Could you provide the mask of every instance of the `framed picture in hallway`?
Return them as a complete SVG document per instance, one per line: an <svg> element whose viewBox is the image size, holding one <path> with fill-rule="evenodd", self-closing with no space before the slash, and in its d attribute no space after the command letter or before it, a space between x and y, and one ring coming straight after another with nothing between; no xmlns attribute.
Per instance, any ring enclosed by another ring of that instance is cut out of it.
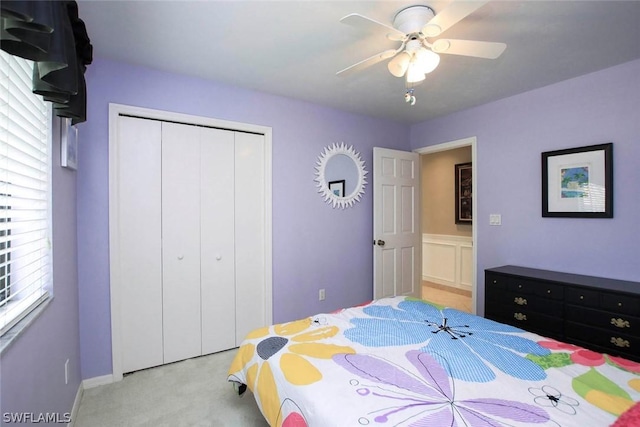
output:
<svg viewBox="0 0 640 427"><path fill-rule="evenodd" d="M472 224L472 163L455 164L455 224Z"/></svg>

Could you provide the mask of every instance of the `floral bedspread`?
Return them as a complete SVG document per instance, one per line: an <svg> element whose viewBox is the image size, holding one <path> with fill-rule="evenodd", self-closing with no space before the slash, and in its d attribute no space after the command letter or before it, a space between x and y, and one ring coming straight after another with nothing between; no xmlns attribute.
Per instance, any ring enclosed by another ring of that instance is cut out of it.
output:
<svg viewBox="0 0 640 427"><path fill-rule="evenodd" d="M245 384L253 393L260 409L271 426L359 426L363 425L443 427L520 426L609 426L640 398L640 364L563 343L467 313L412 298L395 297L378 300L366 305L255 330L245 338L229 370L229 381Z"/></svg>

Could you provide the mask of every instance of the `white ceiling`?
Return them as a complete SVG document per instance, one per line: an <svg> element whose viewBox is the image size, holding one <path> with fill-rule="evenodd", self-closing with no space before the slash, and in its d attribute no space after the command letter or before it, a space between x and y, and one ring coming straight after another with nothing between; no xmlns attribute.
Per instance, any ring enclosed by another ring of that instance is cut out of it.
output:
<svg viewBox="0 0 640 427"><path fill-rule="evenodd" d="M336 72L363 59L400 45L385 38L385 32L369 32L340 23L340 17L356 12L390 25L395 14L405 7L416 4L426 4L439 13L450 1L441 0L411 1L316 1L101 1L79 0L79 9L94 47L94 57L111 59L204 78L228 84L298 99L339 109L409 123L419 122L640 58L640 1L491 1L444 33L439 37L504 42L509 46L497 61L441 54L441 63L416 90L417 103L412 107L404 102L405 83L388 72L385 61L349 77L337 77Z"/></svg>

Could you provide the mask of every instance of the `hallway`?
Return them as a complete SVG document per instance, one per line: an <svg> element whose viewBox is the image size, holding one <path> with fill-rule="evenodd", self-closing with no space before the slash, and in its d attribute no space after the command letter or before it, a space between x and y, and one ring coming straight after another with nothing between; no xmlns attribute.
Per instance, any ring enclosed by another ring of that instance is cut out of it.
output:
<svg viewBox="0 0 640 427"><path fill-rule="evenodd" d="M426 281L422 281L422 299L466 312L472 313L472 303L471 292L457 288L449 287Z"/></svg>

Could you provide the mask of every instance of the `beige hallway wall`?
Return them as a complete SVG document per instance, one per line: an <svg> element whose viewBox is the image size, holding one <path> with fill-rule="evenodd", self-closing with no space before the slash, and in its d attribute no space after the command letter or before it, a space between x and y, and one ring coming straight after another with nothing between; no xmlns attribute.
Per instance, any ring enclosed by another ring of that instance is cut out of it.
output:
<svg viewBox="0 0 640 427"><path fill-rule="evenodd" d="M471 146L454 149L421 156L422 176L421 190L422 210L421 221L422 233L461 236L472 236L472 225L455 223L455 164L471 162L472 158Z"/></svg>

